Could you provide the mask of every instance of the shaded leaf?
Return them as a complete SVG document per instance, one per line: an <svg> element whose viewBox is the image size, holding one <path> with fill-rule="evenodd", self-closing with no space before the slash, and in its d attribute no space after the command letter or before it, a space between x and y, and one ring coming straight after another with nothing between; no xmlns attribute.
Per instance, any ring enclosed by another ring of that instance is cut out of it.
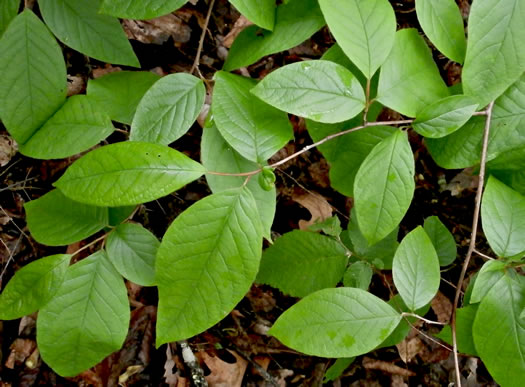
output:
<svg viewBox="0 0 525 387"><path fill-rule="evenodd" d="M340 358L335 361L327 370L324 376L323 383L326 383L330 381L333 381L340 377L347 368L352 364L356 357L351 357L349 358Z"/></svg>
<svg viewBox="0 0 525 387"><path fill-rule="evenodd" d="M476 313L478 309L478 305L469 305L462 308L458 308L456 312L456 334L458 347L458 351L461 353L473 356L478 356L474 343L472 329ZM447 325L437 334L434 335L452 346L452 334L451 327Z"/></svg>
<svg viewBox="0 0 525 387"><path fill-rule="evenodd" d="M10 22L16 17L20 4L20 0L3 0L0 4L0 37L4 32L7 28Z"/></svg>
<svg viewBox="0 0 525 387"><path fill-rule="evenodd" d="M275 21L276 5L274 0L229 0L239 11L243 15L252 22L257 25L268 30L273 30Z"/></svg>
<svg viewBox="0 0 525 387"><path fill-rule="evenodd" d="M351 264L348 268L344 274L343 281L344 286L349 287L359 288L364 290L368 290L373 275L373 271L371 266L366 262L360 261Z"/></svg>
<svg viewBox="0 0 525 387"><path fill-rule="evenodd" d="M137 142L124 142L109 145L99 148L85 155L70 166L65 173L54 185L71 199L90 204L102 206L119 206L143 203L162 197L180 188L204 174L204 167L178 151L161 145Z"/></svg>
<svg viewBox="0 0 525 387"><path fill-rule="evenodd" d="M142 20L154 18L168 14L183 6L188 1L186 0L115 0L102 0L102 3L100 7L100 13L114 16L119 18L132 19L138 19Z"/></svg>
<svg viewBox="0 0 525 387"><path fill-rule="evenodd" d="M455 240L453 236L450 232L437 216L432 216L425 219L424 224L424 229L431 241L436 251L439 260L440 266L446 266L455 261L457 254L457 248Z"/></svg>

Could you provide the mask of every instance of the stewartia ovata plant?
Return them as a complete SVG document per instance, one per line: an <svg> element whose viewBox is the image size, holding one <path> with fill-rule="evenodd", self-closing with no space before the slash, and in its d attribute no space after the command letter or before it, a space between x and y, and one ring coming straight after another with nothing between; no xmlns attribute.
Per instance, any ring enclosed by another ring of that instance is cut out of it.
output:
<svg viewBox="0 0 525 387"><path fill-rule="evenodd" d="M346 359L401 342L409 332L409 322L425 314L440 285L440 268L456 262L456 241L438 217L430 217L398 241L398 228L414 196L414 157L406 132L412 130L422 136L435 162L446 169L478 167L480 177L471 242L459 281L451 327L445 327L439 336L454 346L458 384L460 380L457 351L480 357L495 380L503 386L518 386L525 371L525 281L520 271L525 253L525 188L523 171L525 156L525 28L525 0L474 0L468 20L468 41L458 7L453 0L416 0L417 18L426 37L444 56L463 65L461 85L451 88L444 83L426 41L415 28L396 29L396 16L388 0L290 0L276 7L274 1L230 1L255 24L238 35L223 69L215 74L211 110L202 135L200 163L168 145L188 132L203 107L206 91L202 80L188 74L173 74L160 78L152 73L124 71L89 81L86 94L66 98L66 68L57 40L95 59L138 67L138 62L115 17L152 18L179 8L185 1L150 2L39 0L43 21L28 9L18 14L11 1L3 1L0 48L0 118L24 156L43 159L68 157L92 148L114 131L112 120L130 125L129 140L99 147L78 158L54 184L56 189L25 205L28 226L35 241L51 246L61 246L84 240L104 229L104 233L88 244L104 247L72 265L69 253L44 257L20 269L0 294L0 319L15 319L38 310L37 341L42 358L60 375L73 376L91 367L122 346L128 329L130 310L123 278L143 286L158 286L159 298L156 337L157 346L197 335L226 317L255 282L270 285L301 299L279 317L269 332L289 347L310 355ZM337 217L313 226L311 232L295 230L271 241L276 196L274 168L317 145L329 163L332 188L355 200L347 230L342 229ZM144 227L129 220L137 206L172 193L204 175L213 193L182 212L171 224L160 241ZM230 73L269 54L295 47L326 24L337 42L319 59L283 65L259 81ZM496 258L485 263L461 300L460 295L468 262L475 249L479 211L484 234ZM294 137L287 112L305 118L314 144L268 166L266 161ZM367 291L373 274L391 269L397 296L386 301ZM377 122L378 114L385 106L407 117L397 121ZM88 22L105 32L100 38L87 37L82 26ZM263 253L263 238L273 242Z"/></svg>

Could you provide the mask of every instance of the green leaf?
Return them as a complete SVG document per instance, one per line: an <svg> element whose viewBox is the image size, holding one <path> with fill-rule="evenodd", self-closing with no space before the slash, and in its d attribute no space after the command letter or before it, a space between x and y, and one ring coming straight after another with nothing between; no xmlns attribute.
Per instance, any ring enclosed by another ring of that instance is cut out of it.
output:
<svg viewBox="0 0 525 387"><path fill-rule="evenodd" d="M40 243L50 246L56 246L67 245L84 239L96 233L108 225L108 212L106 208L93 206L80 203L72 200L66 197L58 190L52 190L38 199L25 203L24 207L26 212L27 224L33 238Z"/></svg>
<svg viewBox="0 0 525 387"><path fill-rule="evenodd" d="M91 100L96 102L98 107L109 115L112 120L130 125L132 122L137 107L140 101L146 92L160 77L152 72L140 71L135 72L129 71L121 71L108 74L96 79L89 79L87 87L87 94Z"/></svg>
<svg viewBox="0 0 525 387"><path fill-rule="evenodd" d="M190 74L178 73L166 76L156 82L146 93L138 105L131 128L130 140L157 143L166 145L178 139L188 131L198 116L204 103L206 92L203 82Z"/></svg>
<svg viewBox="0 0 525 387"><path fill-rule="evenodd" d="M24 144L20 145L20 153L38 159L54 159L65 158L82 152L94 146L111 134L115 130L107 113L100 112L98 106L88 97L84 95L76 95L69 98L63 106Z"/></svg>
<svg viewBox="0 0 525 387"><path fill-rule="evenodd" d="M525 242L523 235L525 232L525 197L505 185L492 176L488 180L483 196L481 211L483 230L488 241L492 249L498 256L505 257L511 257L525 251Z"/></svg>
<svg viewBox="0 0 525 387"><path fill-rule="evenodd" d="M259 169L258 165L244 158L227 144L218 131L213 121L208 121L204 127L201 142L201 159L202 163L207 170L212 170L217 172L238 173L253 171ZM263 235L267 240L271 241L271 230L276 210L276 190L274 186L269 192L261 188L257 180L257 176L253 176L246 186L251 192L255 199L263 230ZM206 174L206 179L211 190L214 193L243 186L247 177L237 176L221 176L210 174Z"/></svg>
<svg viewBox="0 0 525 387"><path fill-rule="evenodd" d="M395 285L408 308L413 311L424 306L429 303L436 294L439 288L440 278L440 270L438 257L430 239L422 227L419 226L404 237L398 248L394 257L392 270Z"/></svg>
<svg viewBox="0 0 525 387"><path fill-rule="evenodd" d="M12 21L0 40L0 66L2 73L0 80L0 116L4 125L13 138L20 144L26 142L40 126L46 122L65 101L67 88L66 69L61 49L45 25L29 10L25 10Z"/></svg>
<svg viewBox="0 0 525 387"><path fill-rule="evenodd" d="M100 13L106 14L120 18L129 19L141 19L139 20L151 19L171 13L184 5L188 0L102 0L102 3L100 7Z"/></svg>
<svg viewBox="0 0 525 387"><path fill-rule="evenodd" d="M425 219L424 224L424 229L431 241L436 251L439 260L440 266L445 266L449 265L455 261L457 254L457 248L455 240L453 236L450 232L437 216L432 216Z"/></svg>
<svg viewBox="0 0 525 387"><path fill-rule="evenodd" d="M0 296L0 320L10 320L19 318L33 313L46 304L54 295L62 283L68 266L71 255L65 254L58 254L39 259L30 263L19 270L15 274L7 284Z"/></svg>
<svg viewBox="0 0 525 387"><path fill-rule="evenodd" d="M469 303L474 304L481 302L484 297L490 290L505 274L505 263L501 261L494 260L492 261L487 261L478 272L473 286L470 298Z"/></svg>
<svg viewBox="0 0 525 387"><path fill-rule="evenodd" d="M136 207L134 206L122 206L120 207L109 207L108 210L109 221L109 225L114 227L117 226L124 221L132 214Z"/></svg>
<svg viewBox="0 0 525 387"><path fill-rule="evenodd" d="M137 142L124 142L109 145L96 149L85 155L70 166L65 173L54 185L60 189L67 197L84 203L102 206L120 206L137 204L157 199L170 193L199 178L204 172L204 167L178 151L161 145Z"/></svg>
<svg viewBox="0 0 525 387"><path fill-rule="evenodd" d="M321 58L323 60L330 61L338 64L343 66L349 70L358 80L363 88L366 88L367 79L361 72L358 68L348 57L344 52L339 44L335 43L327 50L323 54ZM376 77L373 78L376 79Z"/></svg>
<svg viewBox="0 0 525 387"><path fill-rule="evenodd" d="M402 317L385 302L373 295L363 290L354 288L333 288L318 291L304 298L281 315L270 330L269 334L274 336L288 347L309 355L324 357L349 357L356 356L369 352L384 340L395 329Z"/></svg>
<svg viewBox="0 0 525 387"><path fill-rule="evenodd" d="M324 376L323 383L328 383L329 381L333 381L340 377L347 368L352 364L356 357L351 357L349 358L340 358L335 361L327 370Z"/></svg>
<svg viewBox="0 0 525 387"><path fill-rule="evenodd" d="M415 170L413 156L406 133L398 130L375 146L360 166L354 181L354 202L358 224L361 231L370 244L376 243L391 233L400 222L408 209L412 199L415 187L413 175Z"/></svg>
<svg viewBox="0 0 525 387"><path fill-rule="evenodd" d="M10 22L16 17L20 4L20 0L2 0L0 3L0 38L4 32L7 28Z"/></svg>
<svg viewBox="0 0 525 387"><path fill-rule="evenodd" d="M478 305L469 305L462 308L458 308L456 312L456 334L458 346L458 351L461 353L473 356L478 356L473 339L472 329L476 313L478 309ZM442 331L434 335L449 344L452 345L452 334L450 325L446 325L442 330Z"/></svg>
<svg viewBox="0 0 525 387"><path fill-rule="evenodd" d="M342 232L341 224L339 218L335 215L322 221L317 221L313 224L307 228L311 231L320 231L329 236L335 237L335 238L339 237Z"/></svg>
<svg viewBox="0 0 525 387"><path fill-rule="evenodd" d="M272 191L272 190L275 186L276 177L274 172L272 168L268 166L264 166L258 176L258 182L261 188L266 191Z"/></svg>
<svg viewBox="0 0 525 387"><path fill-rule="evenodd" d="M466 58L462 73L463 88L466 94L474 97L481 107L496 99L513 83L522 75L525 67L525 29L523 29L523 21L525 17L525 5L523 0L489 0L479 1L473 2L470 11L468 25L468 33L469 37L467 45Z"/></svg>
<svg viewBox="0 0 525 387"><path fill-rule="evenodd" d="M361 261L356 262L351 264L344 274L343 281L344 286L347 287L359 288L367 291L370 285L373 274L373 270L369 263Z"/></svg>
<svg viewBox="0 0 525 387"><path fill-rule="evenodd" d="M449 95L449 92L439 73L430 51L424 40L418 33L416 29L410 28L397 31L393 49L381 69L378 88L377 100L384 105L406 116L414 117L426 106Z"/></svg>
<svg viewBox="0 0 525 387"><path fill-rule="evenodd" d="M416 7L417 17L422 29L433 44L445 55L449 58L461 64L462 64L465 57L466 43L463 21L459 8L454 0L416 0Z"/></svg>
<svg viewBox="0 0 525 387"><path fill-rule="evenodd" d="M125 223L116 227L108 236L106 246L107 255L119 273L127 279L141 286L151 286L155 285L155 262L156 256L160 243L156 237L149 231L140 225L131 223Z"/></svg>
<svg viewBox="0 0 525 387"><path fill-rule="evenodd" d="M418 113L413 125L414 130L423 136L433 138L438 138L446 136L457 130L465 124L472 116L479 105L471 98L463 95L454 95L437 101L424 108Z"/></svg>
<svg viewBox="0 0 525 387"><path fill-rule="evenodd" d="M47 25L58 39L68 46L88 56L108 63L140 67L139 62L117 18L99 14L100 0L40 0L39 4L41 13Z"/></svg>
<svg viewBox="0 0 525 387"><path fill-rule="evenodd" d="M319 3L330 30L343 50L350 59L369 80L385 61L393 46L396 28L396 20L394 11L388 0L369 0L365 1L353 0L320 0Z"/></svg>
<svg viewBox="0 0 525 387"><path fill-rule="evenodd" d="M238 36L230 49L229 54L223 68L226 71L230 71L253 64L264 56L287 50L300 44L311 36L325 25L324 19L318 5L317 0L290 0L277 7L273 32L262 30L257 26L251 26L244 29Z"/></svg>
<svg viewBox="0 0 525 387"><path fill-rule="evenodd" d="M204 331L225 317L245 295L255 278L258 270L262 246L262 231L255 202L249 189L237 188L210 195L194 204L177 217L165 234L158 252L156 264L156 279L159 291L159 300L156 345L188 338Z"/></svg>
<svg viewBox="0 0 525 387"><path fill-rule="evenodd" d="M254 97L250 92L255 84L254 80L220 71L215 74L215 83L212 107L215 123L223 138L238 152L247 159L254 162L263 163L286 144L291 138L293 134L291 125L286 114L268 105Z"/></svg>
<svg viewBox="0 0 525 387"><path fill-rule="evenodd" d="M281 67L267 76L252 90L253 94L267 103L281 110L316 121L328 123L342 122L353 117L362 111L365 106L365 94L357 78L344 67L333 62L321 60L312 60L295 63Z"/></svg>
<svg viewBox="0 0 525 387"><path fill-rule="evenodd" d="M109 261L104 252L100 251L69 267L64 280L56 295L39 312L37 323L37 342L42 358L55 372L64 377L72 377L90 368L121 347L127 335L130 316L130 312L126 287L121 277Z"/></svg>
<svg viewBox="0 0 525 387"><path fill-rule="evenodd" d="M276 9L275 0L230 0L230 3L234 5L239 11L242 14L250 21L259 26L268 30L273 30L274 26Z"/></svg>
<svg viewBox="0 0 525 387"><path fill-rule="evenodd" d="M474 343L478 353L486 367L497 383L503 386L519 386L522 382L525 371L525 325L520 316L525 308L525 283L524 278L511 269L501 280L497 282L483 299L480 304L474 320L473 331Z"/></svg>
<svg viewBox="0 0 525 387"><path fill-rule="evenodd" d="M302 297L321 289L333 287L340 281L345 271L348 260L343 247L334 239L312 232L294 230L277 239L271 246L264 251L256 282L266 284L279 289L284 293L296 297Z"/></svg>
<svg viewBox="0 0 525 387"><path fill-rule="evenodd" d="M334 139L318 147L330 165L330 171L329 173L331 186L344 195L354 197L354 179L359 168L374 146L398 130L394 127L382 126L375 126L356 131ZM314 141L318 141L329 135L361 125L361 117L343 123L330 125L307 120L307 128L310 135Z"/></svg>
<svg viewBox="0 0 525 387"><path fill-rule="evenodd" d="M506 152L525 145L525 94L525 73L520 79L505 91L495 102L491 120L489 141L487 153L487 160L491 160ZM428 139L426 142L432 156L440 166L452 169L469 167L479 163L483 138L483 129L485 125L485 117L472 117L469 122L460 129L450 135L440 139Z"/></svg>

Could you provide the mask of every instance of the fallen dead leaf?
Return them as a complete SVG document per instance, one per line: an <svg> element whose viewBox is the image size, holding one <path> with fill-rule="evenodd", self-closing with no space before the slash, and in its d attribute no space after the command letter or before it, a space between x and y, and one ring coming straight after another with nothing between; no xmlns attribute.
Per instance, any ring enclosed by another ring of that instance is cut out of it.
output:
<svg viewBox="0 0 525 387"><path fill-rule="evenodd" d="M395 374L407 377L416 375L415 372L402 368L392 363L380 360L376 360L366 357L363 358L362 364L365 369L369 369L378 370L391 374Z"/></svg>
<svg viewBox="0 0 525 387"><path fill-rule="evenodd" d="M200 356L210 370L211 374L205 377L210 387L240 387L247 367L248 362L233 351L229 350L227 351L235 357L236 362L232 364L226 362L215 356L212 356L205 352L201 352Z"/></svg>
<svg viewBox="0 0 525 387"><path fill-rule="evenodd" d="M173 387L177 386L178 380L178 371L174 373L173 370L175 366L175 362L172 355L170 345L169 343L166 348L166 361L164 365L164 369L165 371L163 376L165 382L169 387Z"/></svg>
<svg viewBox="0 0 525 387"><path fill-rule="evenodd" d="M3 167L7 165L15 154L16 154L18 150L18 146L15 140L8 136L2 135L0 137L0 167Z"/></svg>
<svg viewBox="0 0 525 387"><path fill-rule="evenodd" d="M67 95L68 97L82 93L85 89L86 87L84 79L80 76L67 75Z"/></svg>
<svg viewBox="0 0 525 387"><path fill-rule="evenodd" d="M6 368L14 369L16 365L23 363L32 353L36 347L36 343L32 340L28 339L17 338L10 346L11 351L5 364Z"/></svg>
<svg viewBox="0 0 525 387"><path fill-rule="evenodd" d="M311 219L307 221L305 220L299 220L299 228L302 230L307 230L309 226L319 221L323 221L328 218L332 216L332 208L325 198L318 194L314 193L310 193L298 194L294 193L292 196L292 200L296 201L298 203L309 211L311 215Z"/></svg>
<svg viewBox="0 0 525 387"><path fill-rule="evenodd" d="M436 315L439 322L447 324L449 323L452 315L453 306L450 300L444 295L439 291L431 302L431 307Z"/></svg>
<svg viewBox="0 0 525 387"><path fill-rule="evenodd" d="M401 359L406 363L408 363L418 354L425 349L425 344L417 337L412 337L414 338L404 340L398 344L396 346Z"/></svg>
<svg viewBox="0 0 525 387"><path fill-rule="evenodd" d="M473 168L466 168L458 174L444 187L443 191L450 191L451 196L459 196L463 190L470 189L474 189L478 186L479 182L479 176L473 176Z"/></svg>
<svg viewBox="0 0 525 387"><path fill-rule="evenodd" d="M122 71L121 67L115 66L116 67L106 64L104 67L93 69L92 74L94 79L101 77L104 75L115 72Z"/></svg>
<svg viewBox="0 0 525 387"><path fill-rule="evenodd" d="M229 48L230 48L236 38L240 33L243 30L247 27L254 24L242 15L236 20L236 21L233 26L229 33L225 36L223 41L222 43L224 47Z"/></svg>
<svg viewBox="0 0 525 387"><path fill-rule="evenodd" d="M129 366L124 373L119 376L118 381L119 386L125 386L128 384L126 384L129 378L134 375L143 371L144 367L141 365L132 365L134 366Z"/></svg>
<svg viewBox="0 0 525 387"><path fill-rule="evenodd" d="M190 40L192 31L185 21L175 14L168 14L155 19L145 20L123 20L123 26L128 38L136 40L143 43L162 45L171 37L175 43L186 43Z"/></svg>

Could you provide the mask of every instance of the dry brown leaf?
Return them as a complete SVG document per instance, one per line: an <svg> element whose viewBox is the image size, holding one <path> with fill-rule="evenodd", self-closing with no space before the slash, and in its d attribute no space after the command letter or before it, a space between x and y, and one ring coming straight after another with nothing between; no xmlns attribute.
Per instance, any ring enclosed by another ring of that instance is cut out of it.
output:
<svg viewBox="0 0 525 387"><path fill-rule="evenodd" d="M93 69L92 74L94 79L96 79L110 73L121 71L123 69L117 66L112 66L106 63L105 67L104 67Z"/></svg>
<svg viewBox="0 0 525 387"><path fill-rule="evenodd" d="M449 323L451 318L453 307L452 302L444 295L439 291L431 302L431 307L436 315L439 322L447 324Z"/></svg>
<svg viewBox="0 0 525 387"><path fill-rule="evenodd" d="M165 371L163 376L165 382L169 387L173 387L177 386L178 379L178 370L176 373L172 373L175 366L175 362L172 355L170 345L169 343L166 348L166 361L164 365L164 369Z"/></svg>
<svg viewBox="0 0 525 387"><path fill-rule="evenodd" d="M363 358L362 364L364 368L368 369L379 370L391 374L395 374L407 377L416 375L414 372L400 367L392 363L386 362L387 361L376 360L366 357Z"/></svg>
<svg viewBox="0 0 525 387"><path fill-rule="evenodd" d="M305 220L299 220L299 228L302 230L307 230L309 226L315 223L315 222L322 221L332 216L332 208L325 198L318 194L311 193L299 194L294 193L292 196L292 200L296 201L298 203L309 211L311 215L311 219L307 221Z"/></svg>
<svg viewBox="0 0 525 387"><path fill-rule="evenodd" d="M82 93L86 89L86 85L84 79L80 76L67 75L67 95L68 97Z"/></svg>
<svg viewBox="0 0 525 387"><path fill-rule="evenodd" d="M227 34L222 43L224 47L229 48L231 47L234 41L241 31L247 27L254 24L242 15L236 20L236 21L233 26L229 33Z"/></svg>
<svg viewBox="0 0 525 387"><path fill-rule="evenodd" d="M15 365L23 363L32 353L36 347L36 343L32 340L28 339L17 338L10 346L11 351L5 365L7 368L14 369Z"/></svg>
<svg viewBox="0 0 525 387"><path fill-rule="evenodd" d="M4 167L9 163L12 157L16 154L18 150L18 146L15 140L8 136L2 135L0 137L0 167Z"/></svg>
<svg viewBox="0 0 525 387"><path fill-rule="evenodd" d="M119 375L118 382L119 386L125 386L128 384L126 384L129 378L134 375L143 371L144 370L144 366L140 365L135 365L131 366L128 366L126 370L123 374Z"/></svg>
<svg viewBox="0 0 525 387"><path fill-rule="evenodd" d="M451 192L451 196L456 196L460 195L463 190L470 189L474 189L478 187L479 181L479 176L473 176L473 168L466 168L454 177L445 187L443 191L447 190Z"/></svg>
<svg viewBox="0 0 525 387"><path fill-rule="evenodd" d="M236 362L232 364L226 362L217 357L212 356L205 352L201 352L201 357L211 371L210 375L206 376L206 379L210 387L240 387L242 382L243 377L247 367L248 362L233 351L227 350L235 357Z"/></svg>
<svg viewBox="0 0 525 387"><path fill-rule="evenodd" d="M192 30L180 17L174 14L168 14L155 19L145 20L123 20L123 26L128 38L137 40L143 43L161 45L167 41L171 36L174 42L179 43L186 43L190 40Z"/></svg>
<svg viewBox="0 0 525 387"><path fill-rule="evenodd" d="M280 387L286 387L287 384L285 380L287 378L294 375L294 373L292 370L286 369L280 369L277 371L278 375L277 379L276 381L279 386ZM300 379L304 376L300 375L297 375L301 378L298 379Z"/></svg>
<svg viewBox="0 0 525 387"><path fill-rule="evenodd" d="M417 337L412 337L414 338L404 340L398 344L396 346L401 359L406 363L408 363L418 354L425 349L425 344Z"/></svg>
<svg viewBox="0 0 525 387"><path fill-rule="evenodd" d="M391 378L391 382L390 387L408 387L408 385L409 384L405 383L403 376L399 375L392 375Z"/></svg>

